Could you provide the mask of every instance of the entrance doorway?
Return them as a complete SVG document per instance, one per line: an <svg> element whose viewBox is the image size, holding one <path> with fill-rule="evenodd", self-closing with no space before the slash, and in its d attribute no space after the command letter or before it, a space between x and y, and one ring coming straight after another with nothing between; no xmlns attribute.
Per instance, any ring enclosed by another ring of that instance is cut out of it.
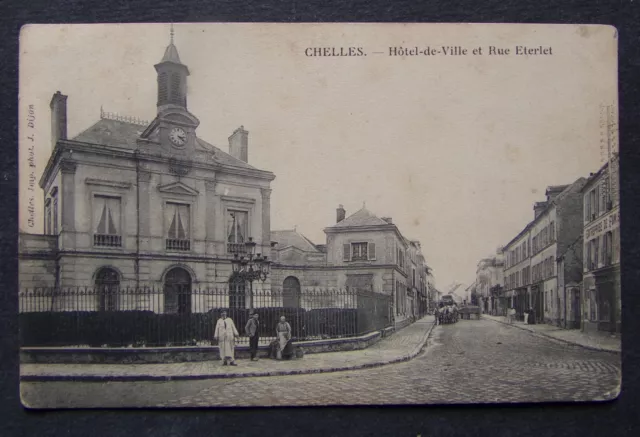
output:
<svg viewBox="0 0 640 437"><path fill-rule="evenodd" d="M186 270L180 267L174 267L166 273L164 284L164 309L165 313L176 314L187 314L191 312L191 276Z"/></svg>
<svg viewBox="0 0 640 437"><path fill-rule="evenodd" d="M232 276L229 282L229 309L238 308L242 309L246 308L246 282L238 276Z"/></svg>
<svg viewBox="0 0 640 437"><path fill-rule="evenodd" d="M572 291L572 306L574 311L575 323L574 329L578 329L581 328L581 319L582 309L581 311L580 288L574 288Z"/></svg>
<svg viewBox="0 0 640 437"><path fill-rule="evenodd" d="M98 311L114 311L118 310L118 302L119 284L120 282L119 275L113 268L101 268L96 275L95 285L98 292Z"/></svg>
<svg viewBox="0 0 640 437"><path fill-rule="evenodd" d="M300 282L296 277L290 276L285 279L283 285L283 307L290 308L300 308Z"/></svg>

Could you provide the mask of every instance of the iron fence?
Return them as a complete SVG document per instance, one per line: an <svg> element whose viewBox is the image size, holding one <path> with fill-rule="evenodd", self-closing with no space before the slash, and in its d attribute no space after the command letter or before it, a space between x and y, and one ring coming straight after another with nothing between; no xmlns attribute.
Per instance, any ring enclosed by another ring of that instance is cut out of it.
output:
<svg viewBox="0 0 640 437"><path fill-rule="evenodd" d="M42 288L24 289L19 292L21 346L27 347L67 346L86 347L135 347L202 346L211 345L215 324L222 310L233 320L240 334L239 344L249 344L244 328L252 312L259 314L259 334L262 345L276 339L275 329L280 317L284 316L291 325L293 339L304 340L351 337L379 330L391 325L391 296L360 289L261 289L249 291L241 287L220 289L194 288L186 284L128 288L111 283L100 287Z"/></svg>

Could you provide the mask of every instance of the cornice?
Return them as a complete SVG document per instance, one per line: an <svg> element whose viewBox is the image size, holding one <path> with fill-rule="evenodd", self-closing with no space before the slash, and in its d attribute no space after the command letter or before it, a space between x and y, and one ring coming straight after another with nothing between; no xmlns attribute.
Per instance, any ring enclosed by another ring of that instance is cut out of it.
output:
<svg viewBox="0 0 640 437"><path fill-rule="evenodd" d="M84 182L88 185L107 186L109 187L125 189L129 189L132 185L131 183L118 181L104 180L92 178L86 178Z"/></svg>

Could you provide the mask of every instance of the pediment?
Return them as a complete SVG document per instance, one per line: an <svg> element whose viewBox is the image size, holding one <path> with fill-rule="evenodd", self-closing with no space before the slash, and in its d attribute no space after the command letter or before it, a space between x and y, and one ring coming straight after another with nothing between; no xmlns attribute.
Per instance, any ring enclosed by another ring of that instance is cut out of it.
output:
<svg viewBox="0 0 640 437"><path fill-rule="evenodd" d="M194 189L179 181L178 182L174 182L166 185L158 186L158 190L162 193L177 195L197 196L200 193Z"/></svg>

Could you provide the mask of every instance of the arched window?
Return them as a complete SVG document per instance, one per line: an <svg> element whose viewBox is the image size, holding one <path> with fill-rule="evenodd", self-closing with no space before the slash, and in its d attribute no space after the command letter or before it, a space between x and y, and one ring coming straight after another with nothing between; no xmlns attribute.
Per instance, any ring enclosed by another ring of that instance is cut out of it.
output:
<svg viewBox="0 0 640 437"><path fill-rule="evenodd" d="M99 270L96 275L95 283L98 299L98 311L114 311L118 310L119 292L119 288L120 280L118 272L111 268L104 267Z"/></svg>
<svg viewBox="0 0 640 437"><path fill-rule="evenodd" d="M283 307L292 308L300 308L300 292L301 292L299 280L295 277L291 276L285 279L283 283Z"/></svg>
<svg viewBox="0 0 640 437"><path fill-rule="evenodd" d="M170 313L187 314L191 312L191 276L184 268L178 267L174 267L166 273L164 283L164 313Z"/></svg>

